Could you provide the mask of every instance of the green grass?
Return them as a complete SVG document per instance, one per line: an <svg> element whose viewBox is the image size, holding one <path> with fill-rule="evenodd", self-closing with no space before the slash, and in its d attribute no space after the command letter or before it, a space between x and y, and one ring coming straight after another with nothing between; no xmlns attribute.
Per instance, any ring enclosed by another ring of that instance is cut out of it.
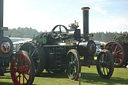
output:
<svg viewBox="0 0 128 85"><path fill-rule="evenodd" d="M82 67L81 81L81 85L128 85L128 70L125 70L125 68L116 68L115 67L114 72L111 78L109 79L104 79L100 78L97 72L97 70L95 66L90 67L92 68L84 67ZM55 74L42 73L40 77L35 77L35 79L33 83L33 85L79 85L79 82L77 81L75 81L68 79L67 75L65 73ZM10 74L8 73L6 73L5 76L0 76L0 85L13 85Z"/></svg>

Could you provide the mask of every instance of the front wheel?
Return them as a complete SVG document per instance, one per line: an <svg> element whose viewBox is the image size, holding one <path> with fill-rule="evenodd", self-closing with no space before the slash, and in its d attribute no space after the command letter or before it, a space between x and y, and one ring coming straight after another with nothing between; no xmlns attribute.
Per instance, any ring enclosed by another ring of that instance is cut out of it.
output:
<svg viewBox="0 0 128 85"><path fill-rule="evenodd" d="M12 62L11 63L11 68L12 72L11 70L11 75L14 85L32 85L33 81L34 81L35 73L34 64L32 59L30 58L32 57L29 57L27 52L25 51L21 51L17 52L14 56L14 58Z"/></svg>
<svg viewBox="0 0 128 85"><path fill-rule="evenodd" d="M99 54L97 59L98 63L97 68L98 74L99 74L101 78L109 79L112 75L114 70L114 60L111 53L107 50L102 50Z"/></svg>
<svg viewBox="0 0 128 85"><path fill-rule="evenodd" d="M79 74L81 71L81 66L80 57L78 53L75 49L72 49L68 51L66 59L66 72L69 78L69 79L76 80L78 79L79 75Z"/></svg>

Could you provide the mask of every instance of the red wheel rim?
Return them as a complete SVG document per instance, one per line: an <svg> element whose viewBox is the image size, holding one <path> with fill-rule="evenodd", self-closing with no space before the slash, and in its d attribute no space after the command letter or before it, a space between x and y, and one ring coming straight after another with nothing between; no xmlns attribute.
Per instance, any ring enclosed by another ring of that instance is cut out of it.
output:
<svg viewBox="0 0 128 85"><path fill-rule="evenodd" d="M112 41L114 42L110 42L104 47L107 49L111 52L114 58L114 65L116 66L120 66L123 62L125 56L124 55L124 49L121 45L120 43L116 42Z"/></svg>
<svg viewBox="0 0 128 85"><path fill-rule="evenodd" d="M30 79L31 73L30 64L28 59L27 56L21 53L17 53L14 57L16 58L11 62L11 70L13 70L11 73L11 75L14 85L28 85L28 83Z"/></svg>

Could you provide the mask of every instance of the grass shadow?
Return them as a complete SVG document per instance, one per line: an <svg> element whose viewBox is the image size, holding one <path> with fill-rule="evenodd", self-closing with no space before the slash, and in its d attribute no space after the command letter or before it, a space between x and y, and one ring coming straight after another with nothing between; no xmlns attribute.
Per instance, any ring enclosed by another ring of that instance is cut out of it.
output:
<svg viewBox="0 0 128 85"><path fill-rule="evenodd" d="M109 79L105 79L101 78L98 74L92 73L82 73L81 76L82 74L81 81L81 82L85 82L95 84L99 84L106 83L108 85L112 85L123 84L128 85L128 79L121 78L117 77L112 77Z"/></svg>
<svg viewBox="0 0 128 85"><path fill-rule="evenodd" d="M13 83L5 82L0 82L0 85L15 85Z"/></svg>
<svg viewBox="0 0 128 85"><path fill-rule="evenodd" d="M45 77L48 78L46 77L55 78L68 78L66 73L41 73L43 74L39 74L41 75L37 77Z"/></svg>

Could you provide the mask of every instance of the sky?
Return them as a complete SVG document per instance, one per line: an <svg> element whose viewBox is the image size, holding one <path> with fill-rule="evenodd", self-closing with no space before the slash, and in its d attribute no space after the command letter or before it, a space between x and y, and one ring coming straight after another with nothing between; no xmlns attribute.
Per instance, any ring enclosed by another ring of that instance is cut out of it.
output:
<svg viewBox="0 0 128 85"><path fill-rule="evenodd" d="M79 27L82 31L83 27L83 17L81 8L84 7L90 7L89 14L89 31L90 33L95 32L121 32L128 31L128 0L4 0L4 27L14 28L23 27L30 27L39 31L51 31L53 27L59 24L65 25L67 28L69 24L74 22L75 20L79 23Z"/></svg>

